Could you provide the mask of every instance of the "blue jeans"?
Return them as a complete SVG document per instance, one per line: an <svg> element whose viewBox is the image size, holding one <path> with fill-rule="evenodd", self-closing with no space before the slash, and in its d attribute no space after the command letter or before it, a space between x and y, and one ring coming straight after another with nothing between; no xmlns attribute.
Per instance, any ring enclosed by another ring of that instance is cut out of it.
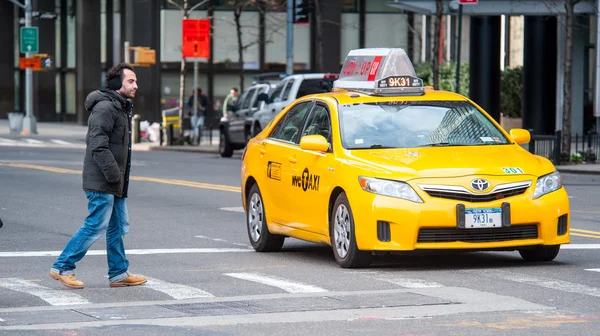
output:
<svg viewBox="0 0 600 336"><path fill-rule="evenodd" d="M203 126L204 122L204 116L198 116L192 115L191 118L190 122L194 132L195 140L199 145L200 142L201 130Z"/></svg>
<svg viewBox="0 0 600 336"><path fill-rule="evenodd" d="M84 223L68 242L61 254L53 264L52 271L64 275L74 274L75 264L83 258L89 248L106 232L106 245L108 265L108 274L110 282L122 281L129 276L128 268L129 263L125 255L123 237L129 230L128 213L126 203L126 198L117 197L111 194L96 192L85 192L88 202L89 215L85 219Z"/></svg>

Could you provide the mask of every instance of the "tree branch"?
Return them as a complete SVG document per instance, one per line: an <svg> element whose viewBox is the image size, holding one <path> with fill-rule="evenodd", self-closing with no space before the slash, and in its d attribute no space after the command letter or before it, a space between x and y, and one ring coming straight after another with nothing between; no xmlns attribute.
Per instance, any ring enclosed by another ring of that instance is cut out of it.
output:
<svg viewBox="0 0 600 336"><path fill-rule="evenodd" d="M185 9L177 3L172 0L167 0L167 2L177 7L181 10L183 11Z"/></svg>
<svg viewBox="0 0 600 336"><path fill-rule="evenodd" d="M189 13L196 9L198 7L207 3L208 3L209 0L204 0L195 5L190 8L188 12Z"/></svg>

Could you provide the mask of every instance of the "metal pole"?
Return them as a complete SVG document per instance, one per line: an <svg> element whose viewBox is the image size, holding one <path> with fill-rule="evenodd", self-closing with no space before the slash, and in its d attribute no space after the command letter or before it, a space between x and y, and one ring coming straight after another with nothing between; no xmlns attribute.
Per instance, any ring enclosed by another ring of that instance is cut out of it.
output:
<svg viewBox="0 0 600 336"><path fill-rule="evenodd" d="M193 87L193 109L192 114L193 116L196 112L197 114L198 102L197 90L198 88L198 62L196 58L194 61L194 66ZM199 144L201 139L199 138L194 140ZM191 125L193 130L195 131L196 125Z"/></svg>
<svg viewBox="0 0 600 336"><path fill-rule="evenodd" d="M596 118L596 133L600 133L600 13L596 13L596 45L595 49L596 57L595 63L596 63L595 75L594 108L594 115ZM600 0L596 0L596 8L600 8Z"/></svg>
<svg viewBox="0 0 600 336"><path fill-rule="evenodd" d="M128 41L124 41L124 63L129 63L130 61L130 51L129 53L130 42Z"/></svg>
<svg viewBox="0 0 600 336"><path fill-rule="evenodd" d="M463 19L462 17L463 9L463 5L459 4L458 15L458 34L456 63L456 81L455 92L460 94L460 64L461 60L462 28L462 23Z"/></svg>
<svg viewBox="0 0 600 336"><path fill-rule="evenodd" d="M289 0L287 2L287 37L286 56L287 54L286 61L286 74L291 75L293 72L293 29L294 13L294 9L295 1Z"/></svg>
<svg viewBox="0 0 600 336"><path fill-rule="evenodd" d="M23 123L23 130L24 134L30 133L37 134L37 130L36 119L33 113L33 104L32 69L28 68L25 71L25 110L26 114ZM25 27L31 27L31 21L32 13L31 0L25 0ZM31 53L27 52L26 55L27 59L31 57Z"/></svg>

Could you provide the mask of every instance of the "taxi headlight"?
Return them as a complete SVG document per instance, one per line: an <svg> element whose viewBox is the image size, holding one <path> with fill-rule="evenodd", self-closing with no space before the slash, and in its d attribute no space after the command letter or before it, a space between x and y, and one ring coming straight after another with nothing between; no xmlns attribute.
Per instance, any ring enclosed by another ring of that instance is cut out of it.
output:
<svg viewBox="0 0 600 336"><path fill-rule="evenodd" d="M562 187L562 180L559 172L557 171L552 173L551 173L538 178L534 194L534 199L538 198L546 194L557 190Z"/></svg>
<svg viewBox="0 0 600 336"><path fill-rule="evenodd" d="M387 196L405 199L417 203L423 203L422 199L417 194L411 186L403 182L380 179L375 178L363 177L359 177L359 182L363 190L377 194Z"/></svg>

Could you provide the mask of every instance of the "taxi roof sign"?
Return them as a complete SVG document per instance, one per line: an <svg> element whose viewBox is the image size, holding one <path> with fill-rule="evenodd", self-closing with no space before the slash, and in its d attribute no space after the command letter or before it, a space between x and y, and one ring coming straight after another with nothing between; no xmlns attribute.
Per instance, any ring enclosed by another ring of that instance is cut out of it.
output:
<svg viewBox="0 0 600 336"><path fill-rule="evenodd" d="M413 65L405 51L400 48L367 48L365 49L356 49L349 52L344 62L339 79L334 82L334 88L339 88L370 92L377 94L424 94L424 89L422 79L417 78Z"/></svg>

